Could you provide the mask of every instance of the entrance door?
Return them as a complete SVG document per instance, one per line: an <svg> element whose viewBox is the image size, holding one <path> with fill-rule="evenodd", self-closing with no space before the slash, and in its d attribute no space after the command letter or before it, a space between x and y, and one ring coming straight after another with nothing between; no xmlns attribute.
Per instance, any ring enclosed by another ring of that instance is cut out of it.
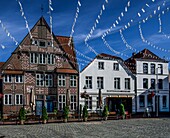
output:
<svg viewBox="0 0 170 138"><path fill-rule="evenodd" d="M51 101L46 101L46 106L47 112L53 112L53 102Z"/></svg>
<svg viewBox="0 0 170 138"><path fill-rule="evenodd" d="M41 117L42 113L43 101L36 101L36 115L40 115Z"/></svg>

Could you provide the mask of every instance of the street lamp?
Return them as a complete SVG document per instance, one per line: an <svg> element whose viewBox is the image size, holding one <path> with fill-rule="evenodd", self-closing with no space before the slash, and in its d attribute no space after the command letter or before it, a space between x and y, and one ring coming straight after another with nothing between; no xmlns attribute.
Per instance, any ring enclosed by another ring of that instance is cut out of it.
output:
<svg viewBox="0 0 170 138"><path fill-rule="evenodd" d="M155 89L156 93L156 98L155 96L156 100L156 105L155 103L156 107L156 117L160 116L159 115L158 110L159 110L158 97L158 92L159 94L158 87L158 69L161 67L157 67L156 70L156 91Z"/></svg>

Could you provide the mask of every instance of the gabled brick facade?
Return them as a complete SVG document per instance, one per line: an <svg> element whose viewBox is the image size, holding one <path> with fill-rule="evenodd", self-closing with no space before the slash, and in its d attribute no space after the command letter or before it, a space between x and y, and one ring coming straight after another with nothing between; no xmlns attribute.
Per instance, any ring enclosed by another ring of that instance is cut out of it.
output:
<svg viewBox="0 0 170 138"><path fill-rule="evenodd" d="M32 37L31 39L29 33L20 44L13 52L7 61L2 65L1 69L3 81L3 92L4 96L3 101L3 114L18 113L19 109L23 106L29 111L37 114L41 114L42 106L46 106L48 112L52 112L54 108L58 108L58 110L62 110L66 103L66 95L67 91L69 92L70 102L70 110L77 110L78 100L78 73L77 62L73 44L69 47L67 44L69 40L69 37L57 37L53 34L51 35L50 29L48 25L43 17L41 17L31 30Z"/></svg>

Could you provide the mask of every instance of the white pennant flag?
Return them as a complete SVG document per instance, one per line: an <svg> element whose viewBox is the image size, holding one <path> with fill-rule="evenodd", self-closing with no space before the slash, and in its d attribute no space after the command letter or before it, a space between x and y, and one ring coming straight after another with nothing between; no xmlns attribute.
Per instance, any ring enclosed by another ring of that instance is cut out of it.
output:
<svg viewBox="0 0 170 138"><path fill-rule="evenodd" d="M128 3L128 7L130 7L130 0Z"/></svg>
<svg viewBox="0 0 170 138"><path fill-rule="evenodd" d="M152 0L152 2L155 2L155 0Z"/></svg>
<svg viewBox="0 0 170 138"><path fill-rule="evenodd" d="M106 1L107 4L108 2L108 0L104 0Z"/></svg>
<svg viewBox="0 0 170 138"><path fill-rule="evenodd" d="M124 15L122 11L121 15L123 18Z"/></svg>
<svg viewBox="0 0 170 138"><path fill-rule="evenodd" d="M2 49L5 49L5 46L1 44Z"/></svg>
<svg viewBox="0 0 170 138"><path fill-rule="evenodd" d="M119 23L116 19L116 24L120 24Z"/></svg>
<svg viewBox="0 0 170 138"><path fill-rule="evenodd" d="M146 5L147 7L151 7L147 4Z"/></svg>
<svg viewBox="0 0 170 138"><path fill-rule="evenodd" d="M53 9L50 5L49 7L52 12L53 10Z"/></svg>
<svg viewBox="0 0 170 138"><path fill-rule="evenodd" d="M125 12L127 12L127 7L125 7Z"/></svg>
<svg viewBox="0 0 170 138"><path fill-rule="evenodd" d="M141 15L142 14L138 13L138 16L141 17Z"/></svg>
<svg viewBox="0 0 170 138"><path fill-rule="evenodd" d="M79 2L78 0L78 5L81 6L80 0Z"/></svg>
<svg viewBox="0 0 170 138"><path fill-rule="evenodd" d="M97 25L99 23L97 19L96 20Z"/></svg>
<svg viewBox="0 0 170 138"><path fill-rule="evenodd" d="M158 8L158 12L160 9L160 5Z"/></svg>
<svg viewBox="0 0 170 138"><path fill-rule="evenodd" d="M142 7L142 12L145 13L145 11Z"/></svg>
<svg viewBox="0 0 170 138"><path fill-rule="evenodd" d="M105 6L103 4L102 9L105 10Z"/></svg>

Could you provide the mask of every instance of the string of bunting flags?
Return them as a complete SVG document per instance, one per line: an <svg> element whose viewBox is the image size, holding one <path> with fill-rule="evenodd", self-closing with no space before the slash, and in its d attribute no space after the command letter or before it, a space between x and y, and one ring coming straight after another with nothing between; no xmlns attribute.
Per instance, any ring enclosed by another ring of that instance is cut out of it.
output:
<svg viewBox="0 0 170 138"><path fill-rule="evenodd" d="M72 45L71 44L72 37L74 33L74 29L77 21L77 19L79 15L81 4L80 0L78 0L77 7L77 9L74 20L72 27L72 28L69 39L68 46Z"/></svg>

